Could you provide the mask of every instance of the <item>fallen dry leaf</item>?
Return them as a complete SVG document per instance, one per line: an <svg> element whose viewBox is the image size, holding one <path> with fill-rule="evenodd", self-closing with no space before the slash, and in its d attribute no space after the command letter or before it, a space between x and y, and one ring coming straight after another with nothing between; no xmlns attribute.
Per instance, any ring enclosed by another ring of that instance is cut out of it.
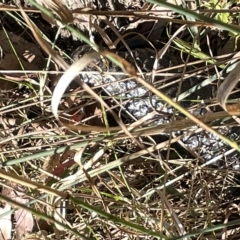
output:
<svg viewBox="0 0 240 240"><path fill-rule="evenodd" d="M42 70L45 66L45 60L39 48L34 44L26 41L22 38L12 33L1 31L0 30L1 47L4 53L4 55L0 63L0 69L3 70ZM9 90L15 87L17 83L0 79L0 90ZM26 77L22 79L18 76L24 76L24 74L20 74L18 73L14 74L8 73L5 77L11 79L9 80L22 81L26 79ZM15 47L13 51L11 44ZM16 51L17 56L15 55L14 50Z"/></svg>
<svg viewBox="0 0 240 240"><path fill-rule="evenodd" d="M12 45L13 45L15 50L19 57L26 60L28 62L34 64L30 66L33 68L30 70L35 70L44 69L46 65L46 62L39 47L36 44L28 42L21 37L9 32L7 32L7 37L4 31L0 31L1 47L5 54L12 54L14 53L12 47L9 42L10 39Z"/></svg>
<svg viewBox="0 0 240 240"><path fill-rule="evenodd" d="M11 218L11 214L7 214L9 215L2 217L4 218L0 218L0 240L4 240L11 239L12 223ZM0 208L0 215L4 214L4 213L9 211L11 210L11 206L6 203L4 208Z"/></svg>
<svg viewBox="0 0 240 240"><path fill-rule="evenodd" d="M43 167L44 170L58 177L61 177L66 170L74 164L74 162L73 157L75 153L73 151L67 150L61 155L60 154L56 154L52 156L45 160ZM50 181L52 178L50 177L46 179L46 182ZM42 178L44 178L47 176L44 174L42 174Z"/></svg>
<svg viewBox="0 0 240 240"><path fill-rule="evenodd" d="M23 209L20 209L16 211L14 216L16 221L16 233L17 239L21 239L21 236L27 232L31 232L33 228L34 224L34 220L32 214L29 212Z"/></svg>
<svg viewBox="0 0 240 240"><path fill-rule="evenodd" d="M16 221L16 226L15 224L16 232L16 239L19 240L20 240L23 235L27 232L32 232L34 225L34 221L33 217L31 213L23 209L19 209L14 213L14 217ZM19 203L24 204L28 202L29 200L27 196L25 195L24 190L20 186L15 183L9 182L8 185L11 185L12 188L10 189L5 187L4 189L3 187L2 194L5 196Z"/></svg>

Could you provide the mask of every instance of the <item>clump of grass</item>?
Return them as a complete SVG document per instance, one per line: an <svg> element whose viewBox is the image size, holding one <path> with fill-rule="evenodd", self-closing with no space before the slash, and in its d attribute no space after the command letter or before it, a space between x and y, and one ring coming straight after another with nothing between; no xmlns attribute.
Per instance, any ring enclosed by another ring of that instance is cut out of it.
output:
<svg viewBox="0 0 240 240"><path fill-rule="evenodd" d="M239 27L219 21L223 18L210 18L189 9L161 1L151 0L152 3L161 3L183 18L182 24L191 24L187 17L200 21L196 22L197 36L192 27L186 27L180 40L171 34L171 27L166 22L166 28L168 35L165 51L173 51L177 55L182 56L183 63L170 68L156 69L149 74L156 76L162 73L166 75L175 69L181 70L179 75L176 70L173 75L179 90L173 100L163 92L172 84L171 78L165 78L162 85L157 81L149 83L138 74L133 66L120 56L104 51L70 24L74 19L73 13L63 5L49 5L47 9L38 5L33 1L29 1L44 12L44 19L53 18L59 30L64 27L77 36L84 42L100 53L88 54L77 63L71 65L60 55L55 43L49 40L20 8L22 14L13 15L17 21L31 30L35 40L45 52L64 72L57 84L70 82L66 85L48 86L50 71L45 71L38 80L32 81L27 78L22 82L18 82L15 92L21 92L17 102L12 95L2 95L1 115L9 121L10 115L14 114L13 120L20 119L19 123L14 126L4 125L1 135L2 157L1 184L5 187L4 179L24 187L24 193L29 200L27 206L13 200L2 194L0 198L15 207L31 212L37 220L42 219L53 224L53 228L47 228L50 237L65 239L135 239L225 239L237 236L239 222L236 201L232 192L239 185L235 170L227 165L216 169L211 165L224 157L227 159L230 155L239 150L239 145L222 134L221 128L229 129L236 124L225 111L215 111L217 104L216 100L185 98L205 86L209 86L226 70L229 59L219 61L217 56L213 56L211 45L206 43L208 27L212 26L219 31L223 29L231 32L240 33ZM81 88L75 89L69 84L79 71L84 71L87 62L94 62L94 57L105 57L105 63L113 62L122 68L123 72L147 89L149 94L154 95L175 109L168 123L160 124L154 119L162 109L155 109L138 121L132 117L125 125L120 115L116 114L115 108L127 111L121 97L112 95L99 97L95 92L106 90L103 83L91 88L78 78ZM189 149L183 139L196 134L209 136L210 132L229 145L230 149L217 155L208 161L201 155L201 146L197 149ZM98 106L97 112L91 112L91 118L103 117L102 126L87 125L78 108L88 109L89 105ZM186 91L181 91L182 83L192 74L208 75L202 83L196 83ZM109 113L115 114L115 119L119 126L110 127L108 120ZM203 116L193 114L201 105L207 113ZM156 53L156 62L164 55L164 51ZM191 103L185 108L180 105L185 101ZM181 145L185 152L175 147L174 143ZM203 52L204 44L209 47L207 53ZM143 13L138 13L137 17L145 17ZM109 106L106 102L113 102L115 106ZM221 119L226 120L223 127ZM165 137L161 141L156 137ZM27 94L23 90L24 83ZM113 24L114 31L118 31Z"/></svg>

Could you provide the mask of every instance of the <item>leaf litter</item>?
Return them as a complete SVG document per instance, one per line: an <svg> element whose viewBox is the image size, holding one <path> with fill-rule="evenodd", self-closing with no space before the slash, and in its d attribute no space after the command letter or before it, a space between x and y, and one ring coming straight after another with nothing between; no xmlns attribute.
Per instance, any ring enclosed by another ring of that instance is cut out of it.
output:
<svg viewBox="0 0 240 240"><path fill-rule="evenodd" d="M179 145L172 145L168 149L167 144L157 152L156 158L152 161L146 161L150 156L145 155L121 166L122 170L112 167L110 176L107 172L93 179L100 193L107 196L103 198L104 202L111 200L111 195L120 197L131 202L132 196L140 198L145 191L140 183L145 180L148 187L158 186L161 182L159 171L159 167L156 162L162 159L176 163L182 167L174 173L181 174L185 167L191 169L192 164L196 164L193 169L202 161L205 162L219 156L216 165L222 170L223 176L214 178L213 171L205 169L192 175L194 181L198 183L202 181L201 177L202 173L205 179L209 178L209 184L218 184L212 195L216 193L222 182L230 192L231 188L223 181L229 181L233 173L232 169L237 169L239 154L235 152L229 152L229 147L212 134L205 131L190 134L189 129L180 129L170 134L159 134L153 138L142 136L141 140L146 146L153 145L168 139L173 134L180 137L185 147L184 151ZM88 66L80 76L91 87L106 101L111 108L115 109L125 124L134 124L135 121L139 121L148 114L153 116L144 124L149 126L158 124L171 123L173 116L178 120L184 120L184 116L180 112L175 113L173 108L166 105L163 101L143 87L135 80L130 78L119 68L101 59ZM140 68L147 81L157 88L161 89L174 99L179 87L178 83L182 80L179 74L184 70L178 65L182 63L181 56L176 54L176 51L169 48L163 58L158 61L156 78L151 82L151 75L156 55L150 45L140 37L126 37L126 43L130 46L131 54L127 51L121 42L115 47L118 54L137 68ZM44 116L39 120L40 107L35 101L25 114L22 119L37 118L37 127L39 131L45 124L45 129L54 129L49 131L49 135L40 133L36 139L17 140L18 149L7 148L2 151L7 159L16 158L15 152L32 151L47 150L52 147L69 142L74 143L79 137L66 130L59 129L51 115L49 105L50 99L46 98L47 104L40 106L46 108L45 115L48 121L44 123ZM136 142L127 139L113 147L104 147L104 141L99 145L94 143L86 149L87 156L96 154L101 146L105 150L100 153L101 158L89 165L87 170L94 170L105 166L104 164L127 155L132 156L136 150ZM156 31L161 36L154 42L157 49L161 49L161 42L165 42L168 37L165 32L167 25L161 24L149 27L149 21L138 20L132 23L128 19L120 18L116 20L109 18L117 29L121 29L121 35L125 35L125 31L142 32L150 39L156 40ZM206 112L219 111L218 107L212 101L217 86L213 85L193 93L188 97L188 101L182 101L181 104L195 114L204 116ZM135 233L122 229L120 234L115 232L115 228L110 225L106 225L102 228L97 228L95 223L106 224L94 214L88 215L86 211L69 209L68 222L72 222L72 212L80 211L83 216L88 216L96 235L105 239L121 239L125 236L134 235ZM61 156L55 155L57 161L45 160L44 165L41 158L35 162L39 167L53 175L61 178L63 172L68 171L69 177L74 176L77 168L67 171L73 163L64 168L60 160ZM151 5L142 1L122 2L116 6L109 1L105 4L100 1L97 6L90 2L85 5L78 1L72 1L83 8L109 8L114 11L120 6L124 9L148 9ZM94 112L87 106L96 104L96 100L87 97L85 101L78 102L81 106L75 105L73 99L71 107L63 98L59 113L64 115L68 110L66 106L73 108L82 108L86 111L85 115L93 119L99 117L98 111ZM185 73L181 91L184 92L207 78L209 76L195 68L192 77L192 70L190 66ZM223 134L238 142L238 127L229 118L224 121L211 121L212 126L217 128ZM89 185L90 179L79 186L75 185L73 192L83 188L78 192L87 198L90 203L102 207L106 205L96 202L97 191L93 193ZM177 189L183 192L192 186L193 182L187 178L183 178L174 185L174 189L167 189L168 193ZM187 222L184 226L185 230L176 228L176 234L184 234L194 222L190 214L186 211L186 217L180 220ZM193 194L201 209L208 211L199 204L205 200L201 193L207 193L207 187L203 186L201 190L196 188ZM155 215L147 211L149 223L142 223L149 228L158 228L158 225L154 219ZM81 48L89 48L84 45L77 49L71 49L70 54L74 60L78 60L83 53ZM23 122L22 133L36 132L36 122L29 126ZM137 206L124 205L141 218L144 211L144 206L138 213ZM111 29L105 25L104 31L114 43L116 39ZM66 140L56 139L55 134L68 134L72 137ZM163 226L159 226L170 234L169 222L166 217ZM117 125L107 112L107 123L113 126ZM108 206L113 213L122 214L121 207L117 205L117 210ZM38 180L38 175L30 170L28 178ZM104 25L104 21L100 18L92 18L96 23ZM164 202L170 212L172 211L167 200L161 195ZM178 216L174 216L175 225L181 226ZM91 33L96 39L100 38L97 30ZM81 117L73 117L83 123L88 120ZM232 173L224 176L226 167ZM95 132L90 135L83 134L83 137L94 137ZM83 21L89 22L89 15L87 14ZM82 30L90 30L87 24L80 26L85 26ZM29 171L29 165L24 165L24 171ZM70 85L69 89L70 93L74 89L74 85ZM149 202L151 210L155 208L153 203ZM101 114L102 121L106 126L106 120ZM196 209L194 214L200 214L201 210ZM194 152L197 159L193 158L190 152ZM195 104L193 100L199 99L199 103ZM75 7L70 3L64 3L71 7ZM72 94L82 94L81 90ZM104 113L102 106L97 106ZM179 213L179 209L174 208L175 212ZM132 217L127 211L123 213ZM192 132L199 127L191 128ZM157 198L156 191L152 196ZM151 27L153 31L155 35L151 35ZM15 111L9 109L9 114ZM182 38L187 32L183 31ZM180 27L173 24L173 28ZM237 179L233 179L233 186ZM2 107L7 107L6 102ZM18 114L24 115L19 110ZM102 198L97 198L100 203ZM85 229L84 224L80 229ZM21 90L19 96L23 96ZM102 41L103 46L107 43ZM149 28L150 33L146 34ZM170 167L175 168L174 164ZM116 190L114 186L118 186Z"/></svg>
<svg viewBox="0 0 240 240"><path fill-rule="evenodd" d="M15 226L16 234L16 239L21 239L24 234L28 232L32 232L34 226L34 222L33 215L29 212L23 209L17 209L14 213ZM29 199L24 192L24 190L21 186L14 183L9 182L8 184L7 182L8 187L3 188L2 193L5 196L19 203L24 204L28 203ZM11 219L5 226L4 224L4 228L12 225ZM5 203L5 209L7 205L8 207L8 203ZM9 228L10 232L10 236L11 234L11 228ZM9 217L12 214L8 214ZM12 208L10 207L9 211ZM7 188L10 187L12 188ZM5 238L8 239L10 238Z"/></svg>

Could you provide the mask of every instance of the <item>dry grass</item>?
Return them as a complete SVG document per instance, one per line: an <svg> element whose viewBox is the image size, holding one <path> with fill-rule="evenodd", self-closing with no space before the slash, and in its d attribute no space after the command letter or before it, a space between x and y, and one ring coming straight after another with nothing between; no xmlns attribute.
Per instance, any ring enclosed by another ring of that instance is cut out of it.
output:
<svg viewBox="0 0 240 240"><path fill-rule="evenodd" d="M1 63L0 96L0 114L1 118L0 143L2 160L0 173L2 189L2 203L31 213L35 220L35 228L27 231L46 233L43 239L107 239L239 239L239 209L238 188L239 184L238 163L238 138L231 139L227 137L238 128L238 119L221 110L216 99L217 88L221 82L220 76L224 73L220 66L226 67L233 57L231 53L216 53L207 30L212 23L202 23L193 19L179 19L177 13L172 12L171 18L162 15L148 2L141 6L140 1L126 2L125 7L129 4L133 8L142 10L131 13L124 10L111 12L111 18L105 18L110 12L100 12L96 10L86 13L79 9L72 11L63 3L54 5L54 1L43 1L53 13L45 10L43 18L59 28L54 39L64 38L64 34L72 34L101 53L102 57L99 61L87 53L87 58L81 58L82 51L75 52L75 64L79 57L81 64L76 67L70 65L74 62L66 59L73 57L63 53L68 50L57 46L58 41L51 41L43 33L50 25L39 27L39 20L32 17L33 23L25 13L39 12L35 7L28 8L11 7L7 5L1 6L3 23L2 28L8 43L2 46L3 54ZM140 38L151 46L154 58L152 71L144 71L142 65L143 59L138 60L126 39L134 39L137 26L150 20L157 21L158 18L165 22L162 27L170 35L164 34L154 44L164 43L161 51L157 50L147 34L153 32L154 28L137 34ZM114 51L120 42L132 58L132 62L125 56L104 51L97 44L90 41L96 35L101 38L106 47ZM135 114L127 105L145 99L151 110L137 118ZM17 44L21 40L15 36L30 40L34 44L31 49L39 49L29 54L43 56L39 48L45 52L40 66L25 55L26 49L30 51L30 43ZM122 34L118 21L123 18L132 18L137 21L130 24L128 33ZM21 33L11 35L6 19L11 19L21 26ZM81 22L85 35L70 25L65 25L66 32L58 26L73 22L76 24ZM181 50L175 42L175 35L183 39L190 44ZM18 234L18 220L14 224L13 239L23 239L22 232ZM172 66L160 67L156 65L160 58L162 63L166 54ZM142 95L130 97L132 92L140 89L146 92ZM81 80L87 76L95 83L89 86ZM215 37L222 32L217 28L210 31ZM217 13L204 6L204 14ZM238 89L233 93L231 102L236 102ZM80 73L76 82L70 83L76 72ZM132 89L124 89L124 84L132 83ZM190 78L200 81L185 85ZM204 91L212 87L211 98ZM104 23L108 27L103 32L99 26ZM210 56L202 58L202 48ZM197 30L196 38L192 38L188 31L192 33ZM108 35L110 31L116 35L115 39ZM109 8L114 8L113 1L109 1ZM58 85L69 80L68 85ZM227 12L234 14L234 7ZM55 20L49 20L54 12ZM193 147L187 139L198 146ZM12 196L13 192L21 197ZM41 71L48 67L50 71ZM66 88L63 97L61 91ZM7 215L13 214L14 208ZM29 217L25 222L32 221ZM86 61L92 62L86 66ZM174 104L178 100L180 105Z"/></svg>

